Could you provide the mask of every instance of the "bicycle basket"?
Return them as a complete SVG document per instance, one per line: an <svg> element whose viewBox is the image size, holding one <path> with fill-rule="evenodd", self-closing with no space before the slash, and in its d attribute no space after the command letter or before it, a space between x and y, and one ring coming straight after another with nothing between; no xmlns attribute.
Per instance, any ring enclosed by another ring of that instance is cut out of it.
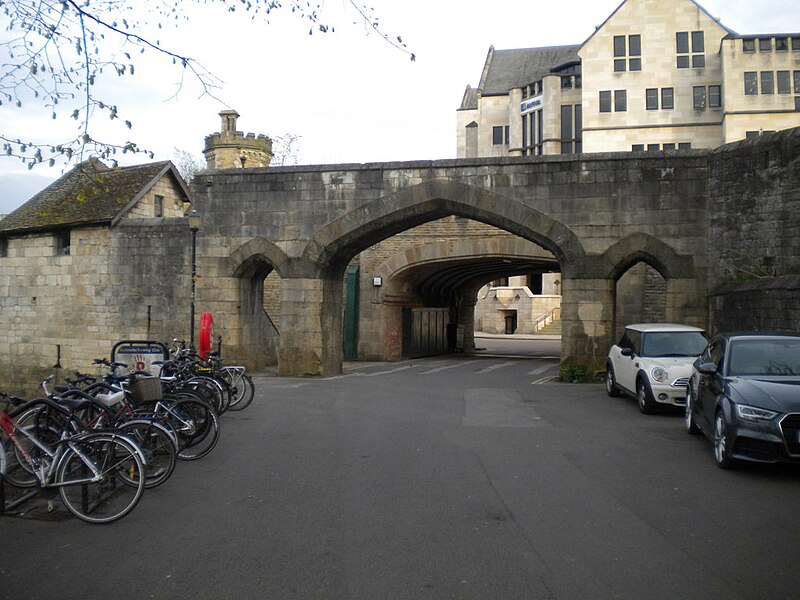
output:
<svg viewBox="0 0 800 600"><path fill-rule="evenodd" d="M141 404L156 401L162 399L162 386L160 378L156 377L137 377L131 384L131 389L132 399L135 404Z"/></svg>

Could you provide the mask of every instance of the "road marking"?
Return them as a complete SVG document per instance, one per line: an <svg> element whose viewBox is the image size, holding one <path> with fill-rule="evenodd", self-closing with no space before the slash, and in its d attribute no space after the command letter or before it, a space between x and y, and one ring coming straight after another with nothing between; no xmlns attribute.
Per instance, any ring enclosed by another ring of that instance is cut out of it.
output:
<svg viewBox="0 0 800 600"><path fill-rule="evenodd" d="M553 381L557 380L557 376L553 375L554 376L547 376L531 382L531 385L536 385L553 382Z"/></svg>
<svg viewBox="0 0 800 600"><path fill-rule="evenodd" d="M421 372L420 375L424 375L428 374L437 373L445 370L457 368L480 361L478 360L473 360L469 361L465 361L436 368Z"/></svg>
<svg viewBox="0 0 800 600"><path fill-rule="evenodd" d="M554 368L557 365L550 363L546 363L526 374L531 375L539 375L550 369Z"/></svg>
<svg viewBox="0 0 800 600"><path fill-rule="evenodd" d="M495 370L499 369L516 364L515 362L504 362L506 363L501 363L487 367L483 369L476 371L477 374L482 374L489 373Z"/></svg>
<svg viewBox="0 0 800 600"><path fill-rule="evenodd" d="M406 365L397 368L383 371L372 372L368 373L364 373L364 376L371 377L389 374L413 368L413 365Z"/></svg>

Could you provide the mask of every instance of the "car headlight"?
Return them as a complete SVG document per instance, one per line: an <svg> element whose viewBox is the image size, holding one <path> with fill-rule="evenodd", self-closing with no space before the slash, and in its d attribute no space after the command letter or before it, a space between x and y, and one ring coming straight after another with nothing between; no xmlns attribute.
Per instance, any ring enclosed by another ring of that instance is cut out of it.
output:
<svg viewBox="0 0 800 600"><path fill-rule="evenodd" d="M667 383L669 376L668 370L666 368L659 366L654 366L650 372L650 376L652 380L658 383Z"/></svg>
<svg viewBox="0 0 800 600"><path fill-rule="evenodd" d="M779 414L776 412L752 406L737 404L736 406L737 414L740 418L751 421L770 420Z"/></svg>

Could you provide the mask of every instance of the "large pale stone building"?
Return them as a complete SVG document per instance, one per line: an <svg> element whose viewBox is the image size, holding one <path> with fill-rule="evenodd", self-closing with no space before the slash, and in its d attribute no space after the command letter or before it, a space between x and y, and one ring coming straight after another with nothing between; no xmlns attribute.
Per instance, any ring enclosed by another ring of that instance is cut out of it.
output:
<svg viewBox="0 0 800 600"><path fill-rule="evenodd" d="M800 34L741 35L729 30L694 0L626 0L580 45L502 50L490 47L477 88L467 87L457 114L457 154L458 158L571 154L586 152L646 152L714 148L724 144L800 125ZM496 303L498 294L521 299L526 307L518 311L520 325L526 331L532 327L524 321L532 311L524 301L527 295L535 305L545 303L540 291L530 295L525 279L513 277L482 289L478 305L490 324L484 330L495 331L497 319L481 304ZM652 290L664 282L642 263L622 278L619 294L630 301L619 305L635 309L644 296L658 298ZM659 306L648 306L628 319L660 318ZM545 275L545 288L552 289L558 275Z"/></svg>
<svg viewBox="0 0 800 600"><path fill-rule="evenodd" d="M800 33L739 35L723 25L694 0L625 0L588 39L579 45L505 50L490 48L477 89L468 86L457 114L457 154L459 158L631 151L659 151L715 147L766 132L800 126Z"/></svg>

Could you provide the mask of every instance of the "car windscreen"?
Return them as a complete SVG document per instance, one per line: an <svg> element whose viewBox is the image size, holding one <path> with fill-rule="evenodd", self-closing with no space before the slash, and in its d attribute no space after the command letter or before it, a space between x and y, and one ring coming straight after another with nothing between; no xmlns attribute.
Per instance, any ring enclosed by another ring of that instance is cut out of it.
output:
<svg viewBox="0 0 800 600"><path fill-rule="evenodd" d="M728 374L740 376L800 376L800 337L796 338L769 338L732 340L729 351Z"/></svg>
<svg viewBox="0 0 800 600"><path fill-rule="evenodd" d="M643 335L642 356L649 357L688 357L699 356L705 348L708 342L707 337L700 331L672 331L670 332L648 332Z"/></svg>

